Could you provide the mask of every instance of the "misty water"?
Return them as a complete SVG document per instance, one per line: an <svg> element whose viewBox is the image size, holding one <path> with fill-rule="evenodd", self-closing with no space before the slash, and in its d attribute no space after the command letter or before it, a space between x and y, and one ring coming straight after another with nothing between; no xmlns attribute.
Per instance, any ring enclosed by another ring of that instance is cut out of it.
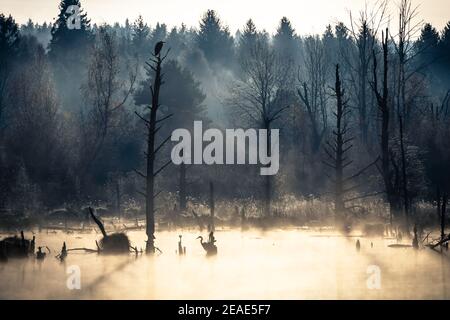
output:
<svg viewBox="0 0 450 320"><path fill-rule="evenodd" d="M396 240L377 238L360 238L362 249L358 252L355 247L356 237L343 237L331 230L319 231L296 229L267 231L216 230L218 255L208 258L196 237L200 234L194 230L157 232L156 244L164 253L152 256L130 254L115 256L81 252L70 252L65 262L61 262L54 257L60 250L63 240L69 248L84 247L95 249L95 240L101 237L97 234L68 234L61 232L53 233L37 232L37 246L47 245L53 253L41 262L33 259L11 259L6 263L0 264L0 298L7 299L211 299L447 299L450 285L449 258L427 248L416 251L411 248L387 248ZM79 266L81 273L81 290L69 290L67 286L67 270L74 265ZM366 283L371 279L370 268L373 264L381 270L380 289L370 289ZM128 232L132 245L144 246L146 237L143 231ZM179 233L183 235L183 243L186 247L187 254L181 257L176 254Z"/></svg>

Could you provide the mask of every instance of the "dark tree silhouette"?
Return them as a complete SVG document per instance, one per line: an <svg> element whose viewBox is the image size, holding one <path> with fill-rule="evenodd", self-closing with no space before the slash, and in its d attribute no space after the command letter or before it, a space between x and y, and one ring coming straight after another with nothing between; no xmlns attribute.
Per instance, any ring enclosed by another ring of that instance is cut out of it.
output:
<svg viewBox="0 0 450 320"><path fill-rule="evenodd" d="M297 39L294 28L293 28L289 19L284 16L280 21L278 28L273 40L274 42L274 46L276 49L278 54L281 59L286 60L295 61L297 58L295 54L299 48Z"/></svg>
<svg viewBox="0 0 450 320"><path fill-rule="evenodd" d="M86 49L86 48L89 43L91 38L90 30L90 21L87 17L87 13L84 13L79 0L61 0L59 7L59 13L57 18L53 25L51 32L52 38L49 45L49 53L52 58L61 57L65 52L74 50L74 51ZM80 8L79 14L80 20L80 28L74 28L68 25L68 20L74 13L73 11L69 10L71 6L76 6Z"/></svg>
<svg viewBox="0 0 450 320"><path fill-rule="evenodd" d="M351 153L353 146L352 142L354 139L350 134L350 128L348 120L350 113L350 108L348 105L348 98L345 97L345 91L343 87L340 72L339 65L336 65L335 72L335 85L333 90L336 101L336 108L333 114L336 120L335 125L332 131L332 139L325 144L324 148L327 158L323 163L328 167L332 169L333 173L332 179L334 188L333 189L336 221L344 222L347 220L346 211L351 207L346 207L346 203L359 199L363 197L371 196L371 194L349 198L348 194L356 190L361 185L355 184L355 180L361 176L364 172L375 164L374 162L360 170L350 175L348 170L354 161L351 157Z"/></svg>
<svg viewBox="0 0 450 320"><path fill-rule="evenodd" d="M146 252L150 254L155 253L156 248L154 244L155 236L155 199L157 195L155 192L155 177L172 162L170 160L157 170L155 172L155 166L156 154L163 146L169 140L170 136L162 142L156 148L156 135L160 128L160 123L169 118L171 114L157 120L158 110L160 107L160 90L163 83L162 66L163 61L166 59L168 52L163 56L161 56L161 50L158 55L154 55L151 59L151 63L147 63L150 69L154 71L153 83L150 87L151 95L151 104L147 106L150 112L147 119L137 113L140 119L144 121L148 129L147 136L146 167L146 174L135 171L145 178L146 184L145 192L146 222L146 231L147 237ZM156 47L154 51L156 52Z"/></svg>
<svg viewBox="0 0 450 320"><path fill-rule="evenodd" d="M258 38L258 32L254 23L252 19L249 19L246 23L242 32L241 37L240 35L238 46L239 58L241 61L248 58L248 56L250 53L251 48L254 47Z"/></svg>
<svg viewBox="0 0 450 320"><path fill-rule="evenodd" d="M17 58L20 38L18 26L12 16L5 17L3 14L0 14L0 146L2 142L2 128L4 127L5 103L8 81L10 79L13 68L14 60Z"/></svg>
<svg viewBox="0 0 450 320"><path fill-rule="evenodd" d="M388 28L382 35L383 72L382 70L382 87L380 92L378 77L378 63L375 51L373 51L373 81L372 86L376 96L381 118L381 146L380 150L381 156L381 166L380 171L384 184L387 199L390 206L390 215L391 225L393 216L397 216L401 211L401 198L398 191L399 173L398 167L393 158L393 152L390 146L390 138L391 134L390 129L390 120L392 111L390 105L388 83L389 62L388 61L389 52L388 43ZM391 169L392 166L394 170Z"/></svg>
<svg viewBox="0 0 450 320"><path fill-rule="evenodd" d="M146 55L151 48L150 41L149 36L150 38L150 29L144 21L142 16L140 14L133 24L132 29L132 42L135 52L139 55Z"/></svg>
<svg viewBox="0 0 450 320"><path fill-rule="evenodd" d="M200 26L196 40L198 46L202 51L209 62L213 64L222 64L227 65L233 60L234 50L234 45L233 40L227 27L223 26L221 21L217 14L214 10L208 10L201 19Z"/></svg>

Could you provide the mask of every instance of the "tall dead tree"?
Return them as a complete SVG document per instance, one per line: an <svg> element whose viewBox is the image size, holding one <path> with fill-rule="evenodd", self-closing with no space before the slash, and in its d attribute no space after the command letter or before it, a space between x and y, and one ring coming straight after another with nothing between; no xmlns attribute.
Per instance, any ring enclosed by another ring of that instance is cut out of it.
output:
<svg viewBox="0 0 450 320"><path fill-rule="evenodd" d="M215 206L214 189L214 185L212 181L210 181L209 186L209 195L210 195L209 199L210 213L210 226L209 231L215 231L215 222L214 224L215 216Z"/></svg>
<svg viewBox="0 0 450 320"><path fill-rule="evenodd" d="M332 112L336 119L335 126L332 131L333 137L332 141L327 141L324 149L328 159L323 161L326 166L330 167L333 171L333 175L332 179L334 187L333 189L335 209L335 218L343 217L342 216L348 208L346 208L346 203L356 200L360 198L371 196L366 195L350 198L347 197L348 193L360 186L354 184L354 180L360 176L376 162L374 162L352 175L346 174L347 169L353 162L350 158L350 152L353 147L352 142L354 138L349 135L349 126L347 121L350 111L347 100L345 100L345 91L342 85L339 68L339 65L336 65L335 72L335 79L334 94L336 98L336 110Z"/></svg>
<svg viewBox="0 0 450 320"><path fill-rule="evenodd" d="M161 167L155 171L155 163L156 155L170 138L170 136L165 139L156 147L156 135L160 128L159 123L169 118L171 114L160 119L157 119L158 110L160 106L159 98L160 88L163 83L162 64L170 50L168 50L164 56L161 56L162 42L158 42L155 47L154 53L152 54L151 63L146 63L149 68L154 71L154 76L153 83L150 88L152 100L151 105L147 106L150 112L147 119L137 113L138 117L145 122L147 129L147 141L146 164L146 174L136 172L146 179L146 188L144 193L146 206L146 231L147 237L146 252L152 254L155 252L154 238L155 240L155 199L157 195L155 192L155 178L163 169L171 163L170 159Z"/></svg>
<svg viewBox="0 0 450 320"><path fill-rule="evenodd" d="M390 206L390 221L392 225L393 214L398 213L400 207L400 203L396 185L399 177L398 167L393 158L393 153L389 145L390 135L389 126L390 128L390 116L391 112L389 104L388 77L389 66L388 63L388 27L382 34L383 68L383 82L381 92L379 88L378 77L378 65L375 51L373 51L373 79L372 86L377 99L377 102L381 119L381 144L380 148L381 158L381 167L379 168L384 184L387 199ZM391 170L391 163L394 170Z"/></svg>
<svg viewBox="0 0 450 320"><path fill-rule="evenodd" d="M333 135L334 137L333 142L327 141L326 145L324 149L332 163L325 161L323 162L334 170L334 192L335 214L336 218L340 214L344 212L345 208L344 199L344 169L351 164L352 161L349 161L346 157L347 152L352 148L351 142L352 138L346 139L345 136L348 131L348 127L345 118L349 111L347 107L346 101L343 100L344 94L344 90L342 89L339 71L339 65L336 65L336 80L334 89L336 100L336 111L332 113L336 116L336 126L333 131Z"/></svg>
<svg viewBox="0 0 450 320"><path fill-rule="evenodd" d="M187 202L186 197L186 165L183 161L180 165L179 176L179 204L180 212L182 212L186 210L186 206ZM183 154L180 155L183 156Z"/></svg>
<svg viewBox="0 0 450 320"><path fill-rule="evenodd" d="M402 178L402 182L403 204L403 208L405 217L406 227L409 231L409 196L408 189L407 168L406 153L405 149L404 134L404 123L402 115L399 112L398 116L399 126L400 152L402 167L401 172Z"/></svg>
<svg viewBox="0 0 450 320"><path fill-rule="evenodd" d="M448 124L450 119L450 90L448 90L439 105L432 104L425 110L426 120L421 136L425 138L424 144L426 147L425 151L427 155L426 162L428 169L428 178L434 190L434 199L436 204L437 222L441 230L441 241L445 238L446 212L450 187L450 170L448 166L450 158L450 144L448 138L450 131Z"/></svg>

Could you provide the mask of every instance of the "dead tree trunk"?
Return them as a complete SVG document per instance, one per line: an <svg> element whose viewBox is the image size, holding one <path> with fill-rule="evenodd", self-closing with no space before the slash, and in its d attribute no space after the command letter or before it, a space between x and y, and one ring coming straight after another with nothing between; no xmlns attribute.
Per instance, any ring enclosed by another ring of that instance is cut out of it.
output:
<svg viewBox="0 0 450 320"><path fill-rule="evenodd" d="M156 196L154 188L155 184L155 178L171 161L166 162L161 168L155 171L155 158L156 154L170 138L170 136L163 141L158 147L155 146L156 140L156 135L160 128L158 124L162 121L170 117L170 115L158 120L157 117L157 113L160 106L159 99L160 88L163 83L162 78L162 63L165 59L167 57L168 51L164 57L161 57L162 42L159 42L155 47L155 52L151 60L152 64L148 63L147 64L154 72L153 84L150 88L152 98L151 105L147 107L150 109L150 114L148 120L141 116L142 115L137 114L146 124L148 130L147 137L146 168L146 174L138 173L146 179L146 189L144 194L146 202L146 231L147 237L146 252L151 254L155 253L154 237L155 229L155 198ZM158 51L158 46L161 46Z"/></svg>
<svg viewBox="0 0 450 320"><path fill-rule="evenodd" d="M363 23L357 45L359 56L358 55L360 69L358 73L359 79L359 106L358 110L359 114L359 125L360 129L361 139L365 145L367 145L368 139L368 129L367 106L367 94L366 89L368 77L368 72L370 56L370 50L369 46L372 46L372 42L370 39L371 36L367 21L363 21Z"/></svg>
<svg viewBox="0 0 450 320"><path fill-rule="evenodd" d="M440 225L441 223L441 194L439 184L437 187L436 193L437 213L438 221Z"/></svg>
<svg viewBox="0 0 450 320"><path fill-rule="evenodd" d="M441 239L442 241L445 237L446 212L446 208L448 200L448 197L446 193L445 193L442 198L441 213L441 224L440 222L441 230Z"/></svg>
<svg viewBox="0 0 450 320"><path fill-rule="evenodd" d="M186 166L184 162L183 161L180 165L179 176L179 204L180 212L184 212L186 209L186 203L187 205L186 196ZM180 155L183 156L183 155L184 154Z"/></svg>
<svg viewBox="0 0 450 320"><path fill-rule="evenodd" d="M210 224L209 231L215 231L215 226L214 222L215 216L215 207L214 190L214 186L212 180L209 184L210 194L209 204L210 208Z"/></svg>
<svg viewBox="0 0 450 320"><path fill-rule="evenodd" d="M404 210L406 226L406 230L410 231L409 230L409 198L407 182L406 165L406 156L404 143L404 139L403 120L402 116L399 112L398 116L399 118L399 125L400 143L400 147L402 166L402 187L404 202Z"/></svg>
<svg viewBox="0 0 450 320"><path fill-rule="evenodd" d="M345 197L349 192L356 189L359 185L355 184L355 180L363 174L367 170L375 164L378 159L368 165L350 176L347 172L349 167L353 162L350 158L350 151L353 147L351 142L355 139L349 135L349 127L346 120L350 112L350 109L345 98L345 91L343 88L339 70L339 65L336 65L334 94L336 98L336 109L333 113L336 119L336 124L332 133L334 138L330 141L327 141L324 150L328 158L322 162L333 170L333 175L332 179L334 188L333 189L335 212L335 218L344 218L340 220L345 222L345 216L342 216L348 208L346 207L346 203L362 198L373 196L374 194L366 194L351 198Z"/></svg>
<svg viewBox="0 0 450 320"><path fill-rule="evenodd" d="M393 180L393 175L391 171L390 165L392 158L389 143L390 134L389 130L390 116L388 84L388 29L386 28L385 34L383 31L382 38L383 60L383 82L382 91L380 92L378 87L377 70L377 60L375 52L373 52L373 61L374 59L373 68L373 89L376 96L381 118L381 166L380 170L382 177L388 202L390 206L390 219L391 225L394 212L399 209L398 201Z"/></svg>
<svg viewBox="0 0 450 320"><path fill-rule="evenodd" d="M88 209L91 217L97 225L99 228L104 238L107 238L108 236L105 230L103 223L97 218L93 212L93 210L90 206Z"/></svg>
<svg viewBox="0 0 450 320"><path fill-rule="evenodd" d="M336 126L333 131L334 138L331 144L328 140L324 149L330 161L323 161L325 165L331 168L334 172L334 193L335 217L337 217L345 211L344 196L344 168L352 163L345 158L345 153L351 149L353 145L348 145L351 141L351 139L344 139L348 129L344 118L347 112L345 101L343 101L343 97L344 93L341 84L339 69L339 65L336 65L335 82L335 86L334 90L336 99L336 111L333 112L336 118Z"/></svg>
<svg viewBox="0 0 450 320"><path fill-rule="evenodd" d="M116 179L115 190L116 188L116 203L118 218L120 222L121 216L121 196L122 198L120 187L120 176L118 175Z"/></svg>
<svg viewBox="0 0 450 320"><path fill-rule="evenodd" d="M270 175L266 175L264 179L265 179L265 188L264 186L265 192L264 215L267 217L271 216L271 212L272 192L272 176ZM267 141L268 147L268 153L270 153L270 138L268 133L268 143ZM268 129L268 132L270 132L270 129Z"/></svg>

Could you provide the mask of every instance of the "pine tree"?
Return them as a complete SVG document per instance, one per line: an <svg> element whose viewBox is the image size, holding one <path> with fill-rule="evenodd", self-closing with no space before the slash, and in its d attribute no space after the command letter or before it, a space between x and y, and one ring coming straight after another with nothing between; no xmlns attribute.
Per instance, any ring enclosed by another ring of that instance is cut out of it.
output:
<svg viewBox="0 0 450 320"><path fill-rule="evenodd" d="M0 61L6 58L15 52L17 52L19 41L20 36L19 32L19 28L12 16L5 17L3 14L0 14Z"/></svg>
<svg viewBox="0 0 450 320"><path fill-rule="evenodd" d="M9 75L13 70L12 65L15 63L18 53L20 38L19 29L17 24L14 19L10 16L6 18L3 14L0 14L0 129L4 127L3 123L5 111L5 102L7 94L7 86Z"/></svg>
<svg viewBox="0 0 450 320"><path fill-rule="evenodd" d="M50 56L54 58L69 51L80 49L86 49L91 39L90 26L90 21L87 17L87 13L84 13L79 0L61 0L59 7L59 13L58 17L53 25L51 32L52 38L49 45ZM70 25L71 20L69 19L76 13L70 10L72 6L77 6L79 9L78 13L80 21L79 27L74 25Z"/></svg>
<svg viewBox="0 0 450 320"><path fill-rule="evenodd" d="M255 46L257 41L258 33L255 25L251 18L249 19L246 24L242 33L239 40L239 48L238 46L239 54L239 58L242 60L246 58L250 52L251 48Z"/></svg>
<svg viewBox="0 0 450 320"><path fill-rule="evenodd" d="M223 26L220 19L214 10L208 10L204 15L200 22L200 26L197 38L197 45L203 52L207 60L211 63L228 64L232 61L233 53L233 40L227 27Z"/></svg>
<svg viewBox="0 0 450 320"><path fill-rule="evenodd" d="M143 18L140 14L133 24L132 29L132 42L135 52L141 55L145 55L146 52L150 50L150 46L149 39L150 29L146 23L144 22Z"/></svg>
<svg viewBox="0 0 450 320"><path fill-rule="evenodd" d="M432 67L428 70L431 72L438 69L436 64L439 62L439 58L438 47L440 38L439 34L435 28L430 24L428 23L424 25L421 31L421 35L415 44L415 50L417 54L417 60L415 61L418 69L424 68L429 66Z"/></svg>
<svg viewBox="0 0 450 320"><path fill-rule="evenodd" d="M278 26L277 32L274 37L274 46L276 49L280 58L284 60L289 60L294 61L296 57L296 53L298 49L298 45L296 36L295 31L290 22L288 18L284 17L280 21L279 28Z"/></svg>
<svg viewBox="0 0 450 320"><path fill-rule="evenodd" d="M441 61L443 67L444 67L441 71L444 76L448 77L448 76L450 69L450 22L448 22L444 28L442 32L441 37L438 48L438 52L439 58Z"/></svg>
<svg viewBox="0 0 450 320"><path fill-rule="evenodd" d="M152 46L154 46L157 42L166 40L167 34L167 26L164 24L157 23L154 30L152 32Z"/></svg>

